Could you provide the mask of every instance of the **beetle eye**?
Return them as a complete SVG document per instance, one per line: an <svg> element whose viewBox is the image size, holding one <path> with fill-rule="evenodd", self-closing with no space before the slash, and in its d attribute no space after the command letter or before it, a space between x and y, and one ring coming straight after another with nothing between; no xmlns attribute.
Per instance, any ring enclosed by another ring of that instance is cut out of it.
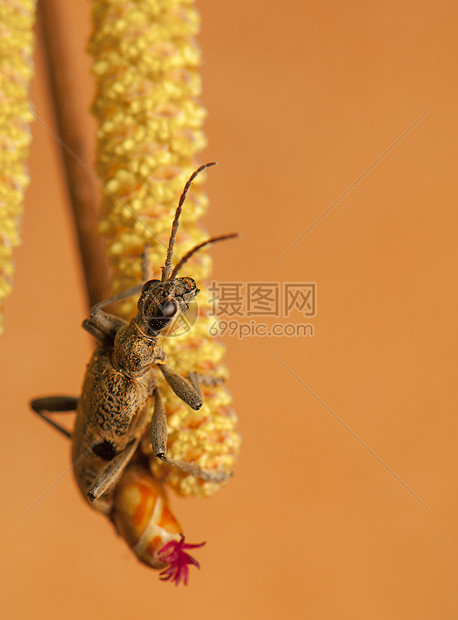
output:
<svg viewBox="0 0 458 620"><path fill-rule="evenodd" d="M172 317L176 314L177 310L177 306L175 301L171 300L172 301L167 301L163 304L159 306L160 311L162 316L168 318Z"/></svg>

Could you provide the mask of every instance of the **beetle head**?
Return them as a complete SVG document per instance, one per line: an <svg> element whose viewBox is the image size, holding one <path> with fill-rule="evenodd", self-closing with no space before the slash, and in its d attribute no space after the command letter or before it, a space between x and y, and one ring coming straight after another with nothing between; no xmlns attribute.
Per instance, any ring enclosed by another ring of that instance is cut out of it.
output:
<svg viewBox="0 0 458 620"><path fill-rule="evenodd" d="M190 277L181 277L162 282L159 280L151 280L146 282L143 287L138 303L138 311L143 321L143 326L144 332L151 336L155 335L171 325L179 316L188 310L190 302L194 299L199 292L195 281Z"/></svg>

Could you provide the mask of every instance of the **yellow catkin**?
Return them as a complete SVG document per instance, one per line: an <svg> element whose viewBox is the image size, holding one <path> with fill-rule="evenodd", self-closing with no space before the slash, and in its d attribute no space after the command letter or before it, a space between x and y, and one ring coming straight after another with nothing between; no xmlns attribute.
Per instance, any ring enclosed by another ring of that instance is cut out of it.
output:
<svg viewBox="0 0 458 620"><path fill-rule="evenodd" d="M98 122L97 141L97 173L110 191L103 190L101 233L107 241L107 252L113 269L114 293L124 290L141 280L141 255L148 244L151 263L151 277L160 277L172 221L178 198L187 179L196 167L196 157L207 144L202 128L206 113L198 100L201 93L200 52L194 38L199 29L199 17L193 6L194 0L92 0L93 33L89 45L97 87L93 110ZM240 438L235 429L237 420L229 394L223 385L203 388L204 406L196 413L179 400L163 380L161 387L168 418L168 453L172 458L196 463L207 469L232 470L240 445ZM163 339L163 346L175 371L185 376L191 371L225 378L228 372L222 363L224 348L208 334L214 318L209 315L209 295L205 282L211 272L211 259L205 250L190 260L183 275L193 276L202 292L198 295L199 319L190 330L177 336ZM183 210L174 255L180 257L195 244L209 236L197 223L209 204L201 188L204 175L200 175L193 184ZM151 456L151 467L154 475L168 483L181 495L204 496L214 493L222 484L206 482L159 463ZM131 316L135 309L136 299L120 305L123 316ZM148 442L144 441L144 451L149 454Z"/></svg>
<svg viewBox="0 0 458 620"><path fill-rule="evenodd" d="M12 258L13 248L20 244L20 227L22 218L25 190L29 182L29 178L25 164L28 154L31 135L29 126L33 116L28 110L28 97L29 83L33 73L33 26L35 18L35 0L0 0L0 334L3 334L3 301L11 292L13 268Z"/></svg>

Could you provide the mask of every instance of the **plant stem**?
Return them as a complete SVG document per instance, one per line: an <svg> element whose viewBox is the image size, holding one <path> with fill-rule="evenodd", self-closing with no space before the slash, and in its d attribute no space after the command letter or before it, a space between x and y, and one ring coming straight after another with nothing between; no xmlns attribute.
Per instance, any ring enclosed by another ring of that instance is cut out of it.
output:
<svg viewBox="0 0 458 620"><path fill-rule="evenodd" d="M102 241L97 232L98 216L96 207L98 200L98 189L90 170L86 167L89 160L89 145L86 137L87 132L77 94L70 50L62 18L63 6L62 0L39 0L38 5L38 18L42 35L41 39L58 136L64 145L61 150L68 193L73 216L83 271L86 291L89 307L108 296L108 266L103 247Z"/></svg>

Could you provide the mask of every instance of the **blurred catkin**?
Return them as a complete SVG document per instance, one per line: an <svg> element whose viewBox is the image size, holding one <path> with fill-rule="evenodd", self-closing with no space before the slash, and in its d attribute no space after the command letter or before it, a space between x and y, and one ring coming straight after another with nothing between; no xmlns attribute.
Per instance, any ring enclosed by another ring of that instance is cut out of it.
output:
<svg viewBox="0 0 458 620"><path fill-rule="evenodd" d="M92 0L93 33L89 45L97 87L93 110L98 122L97 143L97 173L108 188L103 191L101 233L106 240L107 253L113 270L114 293L125 290L141 280L141 255L148 244L151 261L151 277L160 277L172 221L178 198L187 179L196 167L196 157L207 144L202 128L206 114L198 99L201 93L200 52L194 39L199 29L199 17L193 6L194 0ZM165 382L160 382L168 418L168 455L174 459L192 462L206 469L224 470L232 469L240 446L240 438L235 429L237 420L228 391L221 385L203 388L204 406L196 413L173 394ZM190 371L222 377L227 377L227 369L221 364L225 349L209 335L209 329L215 319L209 315L209 295L205 282L211 272L211 258L204 249L190 260L185 273L195 279L201 291L198 297L199 319L189 331L163 339L163 346L175 371L186 376ZM193 183L183 210L174 255L179 257L200 241L208 237L198 223L209 203L201 188L202 175ZM154 475L168 483L181 495L209 495L219 489L221 483L206 482L160 463L151 455L151 465ZM122 314L127 317L134 314L136 299L120 305ZM144 451L149 452L148 442L144 441Z"/></svg>
<svg viewBox="0 0 458 620"><path fill-rule="evenodd" d="M29 181L26 165L31 137L30 124L33 117L28 108L28 99L29 83L33 73L33 26L35 19L35 0L0 0L0 334L3 333L3 301L11 293L13 269L12 255L14 247L20 244L20 231L24 202L24 193Z"/></svg>

